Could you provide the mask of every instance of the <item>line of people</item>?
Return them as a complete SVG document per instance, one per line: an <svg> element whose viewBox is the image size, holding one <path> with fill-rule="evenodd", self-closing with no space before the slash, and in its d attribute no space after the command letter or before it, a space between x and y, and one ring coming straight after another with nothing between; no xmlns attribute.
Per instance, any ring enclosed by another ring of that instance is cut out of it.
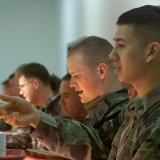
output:
<svg viewBox="0 0 160 160"><path fill-rule="evenodd" d="M74 46L68 51L67 58L67 65L68 71L71 76L70 85L78 94L88 113L81 122L66 118L51 116L38 110L25 100L19 97L0 96L1 99L7 102L0 105L0 117L9 124L21 127L32 126L30 134L32 137L40 139L42 143L54 153L68 159L77 160L101 160L105 159L114 160L160 160L160 153L160 88L159 90L160 80L159 74L160 66L160 6L155 6L148 5L135 8L124 13L118 18L117 25L117 30L114 37L114 47L106 40L102 38L94 36L87 37ZM129 102L127 90L123 88L121 82L131 85L136 91L138 97L131 96L131 101Z"/></svg>

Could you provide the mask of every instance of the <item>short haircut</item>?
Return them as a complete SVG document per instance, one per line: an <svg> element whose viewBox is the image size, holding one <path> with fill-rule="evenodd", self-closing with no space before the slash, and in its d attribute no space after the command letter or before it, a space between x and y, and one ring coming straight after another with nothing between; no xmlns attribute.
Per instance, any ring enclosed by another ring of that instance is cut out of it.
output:
<svg viewBox="0 0 160 160"><path fill-rule="evenodd" d="M68 81L66 80L71 80L71 75L68 73L62 77L62 81L64 80Z"/></svg>
<svg viewBox="0 0 160 160"><path fill-rule="evenodd" d="M5 87L9 86L8 87L10 86L9 79L7 79L2 82L2 86L7 86Z"/></svg>
<svg viewBox="0 0 160 160"><path fill-rule="evenodd" d="M74 54L76 54L77 51L81 51L82 56L85 58L87 65L91 66L91 67L96 65L100 63L104 63L109 64L110 62L110 61L108 57L109 54L112 50L112 45L106 40L102 38L94 36L90 36L81 41L70 49L67 56L69 57L70 56Z"/></svg>
<svg viewBox="0 0 160 160"><path fill-rule="evenodd" d="M36 63L35 62L31 63L25 64L19 67L16 72L17 72L17 73L19 77L22 76L26 77L27 78L35 78L42 81L44 84L49 85L50 85L50 75L48 71L45 66L39 63Z"/></svg>
<svg viewBox="0 0 160 160"><path fill-rule="evenodd" d="M59 90L59 88L61 80L58 76L53 73L50 75L50 82L52 90L55 92Z"/></svg>
<svg viewBox="0 0 160 160"><path fill-rule="evenodd" d="M2 82L2 85L5 86L10 86L10 80L14 78L15 74L16 73L11 73L13 74L10 74L8 78Z"/></svg>
<svg viewBox="0 0 160 160"><path fill-rule="evenodd" d="M68 51L74 46L86 38L86 36L83 36L83 37L76 39L76 40L69 43L68 42L67 49Z"/></svg>
<svg viewBox="0 0 160 160"><path fill-rule="evenodd" d="M146 41L143 43L149 43L154 41L159 42L160 42L160 6L146 5L141 7L135 8L126 12L119 16L117 23L117 25L132 25L136 36L139 38L143 38L140 40Z"/></svg>
<svg viewBox="0 0 160 160"><path fill-rule="evenodd" d="M11 73L8 78L8 80L10 80L14 78L15 74L16 73Z"/></svg>

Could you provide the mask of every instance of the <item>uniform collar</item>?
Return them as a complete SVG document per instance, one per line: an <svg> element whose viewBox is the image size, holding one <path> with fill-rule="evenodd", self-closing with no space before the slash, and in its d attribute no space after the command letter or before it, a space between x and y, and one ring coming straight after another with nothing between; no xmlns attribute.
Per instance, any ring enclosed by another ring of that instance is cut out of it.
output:
<svg viewBox="0 0 160 160"><path fill-rule="evenodd" d="M160 101L160 87L156 87L158 88L155 88L148 93L142 100L143 105L144 107L144 111L146 111L147 110L159 101Z"/></svg>
<svg viewBox="0 0 160 160"><path fill-rule="evenodd" d="M131 101L130 100L130 104L128 110L133 109L135 110L137 114L137 118L140 117L155 104L159 101L160 101L160 87L158 87L152 90L142 99L141 99L137 96L136 98Z"/></svg>
<svg viewBox="0 0 160 160"><path fill-rule="evenodd" d="M127 89L120 89L122 90L118 90L118 91L103 95L104 96L100 96L89 102L85 105L85 107L88 111L92 110L96 110L98 104L100 107L103 106L103 104L101 106L100 103L101 103L110 104L108 105L113 106L120 102L120 101L125 99L128 98L127 91Z"/></svg>

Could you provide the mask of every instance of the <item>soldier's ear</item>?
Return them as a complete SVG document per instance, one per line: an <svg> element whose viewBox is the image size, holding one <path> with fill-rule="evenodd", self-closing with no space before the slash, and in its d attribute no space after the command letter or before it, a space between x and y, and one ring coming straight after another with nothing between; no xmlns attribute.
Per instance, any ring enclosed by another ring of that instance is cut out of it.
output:
<svg viewBox="0 0 160 160"><path fill-rule="evenodd" d="M104 63L100 63L97 67L98 75L100 79L105 79L106 75L107 77L108 71L108 65Z"/></svg>
<svg viewBox="0 0 160 160"><path fill-rule="evenodd" d="M32 82L32 84L35 90L37 90L39 88L40 82L38 79L33 79Z"/></svg>
<svg viewBox="0 0 160 160"><path fill-rule="evenodd" d="M147 55L146 62L149 63L154 60L158 58L159 55L160 57L160 43L158 42L152 42L150 45L149 43Z"/></svg>

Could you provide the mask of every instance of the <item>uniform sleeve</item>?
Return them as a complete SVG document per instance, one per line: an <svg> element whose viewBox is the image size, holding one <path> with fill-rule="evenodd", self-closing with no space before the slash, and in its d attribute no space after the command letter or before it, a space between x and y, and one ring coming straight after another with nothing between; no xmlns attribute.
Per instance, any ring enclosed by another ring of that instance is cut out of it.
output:
<svg viewBox="0 0 160 160"><path fill-rule="evenodd" d="M116 158L118 147L119 142L121 137L122 129L123 125L121 125L121 126L117 132L114 138L112 143L112 147L110 152L109 155L108 160L115 160Z"/></svg>
<svg viewBox="0 0 160 160"><path fill-rule="evenodd" d="M154 128L150 128L150 130L146 130L145 134L143 134L138 138L138 142L140 146L137 151L136 151L132 160L160 160L160 127L155 127L157 128L152 127ZM151 135L147 136L147 137L146 139L146 135L150 134L151 132Z"/></svg>
<svg viewBox="0 0 160 160"><path fill-rule="evenodd" d="M52 117L46 114L41 112L40 122L37 128L31 134L32 138L37 138L48 148L56 154L63 156L66 158L70 159L79 160L90 160L92 155L95 159L101 159L105 158L104 146L99 137L97 132L92 128L90 128L77 121L66 119L62 119L59 117Z"/></svg>

